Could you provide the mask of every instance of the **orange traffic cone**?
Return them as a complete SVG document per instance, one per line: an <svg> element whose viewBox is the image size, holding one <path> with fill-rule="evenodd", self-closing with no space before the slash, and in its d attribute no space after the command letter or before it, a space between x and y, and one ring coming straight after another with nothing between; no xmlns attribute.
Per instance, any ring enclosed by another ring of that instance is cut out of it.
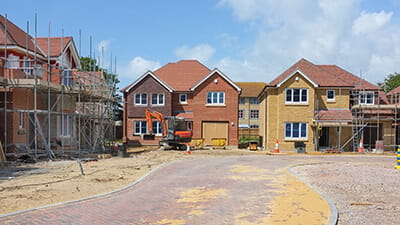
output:
<svg viewBox="0 0 400 225"><path fill-rule="evenodd" d="M279 149L279 142L277 138L275 144L276 142L275 147L274 153L279 153L280 152Z"/></svg>
<svg viewBox="0 0 400 225"><path fill-rule="evenodd" d="M358 150L359 153L364 153L363 143L363 139L360 139L360 142Z"/></svg>
<svg viewBox="0 0 400 225"><path fill-rule="evenodd" d="M191 154L190 147L190 143L189 143L185 146L187 146L186 150L186 154L189 154L187 155Z"/></svg>

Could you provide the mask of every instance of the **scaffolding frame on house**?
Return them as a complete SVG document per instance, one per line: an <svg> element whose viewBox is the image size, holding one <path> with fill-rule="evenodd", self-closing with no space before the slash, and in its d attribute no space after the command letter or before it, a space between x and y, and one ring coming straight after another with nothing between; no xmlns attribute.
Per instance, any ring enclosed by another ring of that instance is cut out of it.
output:
<svg viewBox="0 0 400 225"><path fill-rule="evenodd" d="M46 157L50 159L70 155L76 158L88 153L105 153L113 150L115 137L114 125L115 115L114 106L116 101L113 95L114 84L107 81L102 70L94 71L81 71L77 69L63 69L62 64L56 65L50 63L50 22L49 24L48 51L45 56L39 54L37 44L35 43L33 57L28 58L28 48L26 48L26 59L11 59L7 57L7 43L2 49L4 57L0 57L0 91L2 95L0 111L3 115L0 118L0 124L3 128L2 144L6 154L27 154L37 157ZM26 95L26 104L18 105L12 101L16 92ZM37 37L36 18L35 16L35 39L30 40L28 22L26 36L26 42L31 41L35 42ZM7 40L7 18L4 27L4 40ZM64 35L62 35L61 49L64 50ZM14 141L15 132L19 135L18 141ZM14 127L13 121L18 121L18 128ZM47 79L43 78L46 73ZM33 104L29 100L33 100Z"/></svg>

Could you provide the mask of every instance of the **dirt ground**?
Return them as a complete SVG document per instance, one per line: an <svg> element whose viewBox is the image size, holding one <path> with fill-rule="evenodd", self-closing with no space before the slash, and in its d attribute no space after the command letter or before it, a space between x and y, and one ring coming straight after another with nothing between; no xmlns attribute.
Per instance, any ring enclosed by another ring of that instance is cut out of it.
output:
<svg viewBox="0 0 400 225"><path fill-rule="evenodd" d="M165 162L187 158L217 156L224 155L265 154L265 152L257 152L245 150L200 150L194 151L189 155L182 151L164 151L156 150L142 149L128 149L129 157L114 157L106 159L99 159L95 161L88 160L82 163L83 171L85 175L82 175L80 167L77 161L67 160L38 162L34 164L18 163L11 163L5 168L0 169L0 215L27 209L73 200L104 193L123 187L133 182L161 164Z"/></svg>

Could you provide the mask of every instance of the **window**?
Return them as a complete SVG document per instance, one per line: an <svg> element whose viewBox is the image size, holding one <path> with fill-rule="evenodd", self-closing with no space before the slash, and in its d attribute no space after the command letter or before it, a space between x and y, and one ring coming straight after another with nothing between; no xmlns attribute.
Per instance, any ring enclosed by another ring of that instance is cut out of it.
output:
<svg viewBox="0 0 400 225"><path fill-rule="evenodd" d="M31 62L29 58L27 57L25 57L23 63L23 71L24 71L26 75L32 75L32 70L33 70L31 66Z"/></svg>
<svg viewBox="0 0 400 225"><path fill-rule="evenodd" d="M207 104L217 105L221 105L224 104L224 92L207 92Z"/></svg>
<svg viewBox="0 0 400 225"><path fill-rule="evenodd" d="M18 116L19 126L20 129L24 127L24 116L23 112L18 112Z"/></svg>
<svg viewBox="0 0 400 225"><path fill-rule="evenodd" d="M258 105L259 103L259 99L257 98L250 98L250 104L254 105Z"/></svg>
<svg viewBox="0 0 400 225"><path fill-rule="evenodd" d="M250 128L259 128L259 125L257 124L252 124L251 123Z"/></svg>
<svg viewBox="0 0 400 225"><path fill-rule="evenodd" d="M307 137L307 123L285 123L285 138L288 139L306 139Z"/></svg>
<svg viewBox="0 0 400 225"><path fill-rule="evenodd" d="M63 70L61 71L62 81L62 85L67 86L73 85L72 84L72 70L69 70L65 69L67 70Z"/></svg>
<svg viewBox="0 0 400 225"><path fill-rule="evenodd" d="M245 98L239 98L239 103L240 105L244 105L245 103Z"/></svg>
<svg viewBox="0 0 400 225"><path fill-rule="evenodd" d="M147 132L147 122L145 121L135 121L134 123L135 127L135 131L134 133L135 135L146 134Z"/></svg>
<svg viewBox="0 0 400 225"><path fill-rule="evenodd" d="M147 105L147 94L145 93L139 93L135 94L135 105Z"/></svg>
<svg viewBox="0 0 400 225"><path fill-rule="evenodd" d="M152 105L164 105L164 94L162 93L153 93L152 96Z"/></svg>
<svg viewBox="0 0 400 225"><path fill-rule="evenodd" d="M245 118L244 115L244 110L238 110L238 118L240 119L244 119Z"/></svg>
<svg viewBox="0 0 400 225"><path fill-rule="evenodd" d="M72 121L70 116L66 115L62 115L61 120L61 136L71 136L72 132Z"/></svg>
<svg viewBox="0 0 400 225"><path fill-rule="evenodd" d="M327 97L327 101L335 101L335 90L327 90L326 95Z"/></svg>
<svg viewBox="0 0 400 225"><path fill-rule="evenodd" d="M359 102L360 104L369 105L373 105L374 103L374 93L372 92L367 92L363 93L360 93L360 98Z"/></svg>
<svg viewBox="0 0 400 225"><path fill-rule="evenodd" d="M157 135L161 135L162 133L162 129L161 125L159 121L153 121L152 125L153 127L153 134Z"/></svg>
<svg viewBox="0 0 400 225"><path fill-rule="evenodd" d="M308 103L308 89L304 88L290 88L286 89L286 98L285 96L286 103Z"/></svg>
<svg viewBox="0 0 400 225"><path fill-rule="evenodd" d="M250 110L250 118L253 119L259 119L259 110Z"/></svg>
<svg viewBox="0 0 400 225"><path fill-rule="evenodd" d="M12 54L11 53L8 57L6 64L6 68L13 68L15 69L20 67L19 64L19 57Z"/></svg>
<svg viewBox="0 0 400 225"><path fill-rule="evenodd" d="M187 94L179 94L179 102L182 104L186 104L187 102Z"/></svg>

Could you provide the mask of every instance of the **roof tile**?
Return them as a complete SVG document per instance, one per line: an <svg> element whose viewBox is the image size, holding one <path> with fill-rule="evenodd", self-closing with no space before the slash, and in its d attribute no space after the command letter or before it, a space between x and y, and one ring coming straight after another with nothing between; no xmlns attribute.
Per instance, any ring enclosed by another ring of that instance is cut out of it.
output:
<svg viewBox="0 0 400 225"><path fill-rule="evenodd" d="M235 82L235 84L241 88L241 92L240 96L243 97L257 97L261 92L267 84L263 82Z"/></svg>
<svg viewBox="0 0 400 225"><path fill-rule="evenodd" d="M196 84L207 75L212 71L197 60L182 60L176 63L170 63L153 72L154 74L166 83L177 91L187 91Z"/></svg>

